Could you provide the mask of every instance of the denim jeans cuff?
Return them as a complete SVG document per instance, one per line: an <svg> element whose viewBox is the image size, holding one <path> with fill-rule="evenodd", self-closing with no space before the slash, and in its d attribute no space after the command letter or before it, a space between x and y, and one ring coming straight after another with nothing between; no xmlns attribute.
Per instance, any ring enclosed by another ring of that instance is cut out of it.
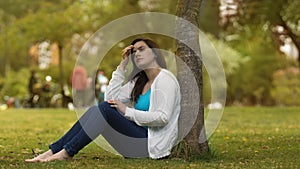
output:
<svg viewBox="0 0 300 169"><path fill-rule="evenodd" d="M63 147L69 156L72 157L76 154L78 153L76 152L75 152L71 146L67 144L68 145L64 145Z"/></svg>
<svg viewBox="0 0 300 169"><path fill-rule="evenodd" d="M58 146L54 143L50 145L49 146L49 150L50 148L53 154L54 154L60 151L62 149L58 148Z"/></svg>

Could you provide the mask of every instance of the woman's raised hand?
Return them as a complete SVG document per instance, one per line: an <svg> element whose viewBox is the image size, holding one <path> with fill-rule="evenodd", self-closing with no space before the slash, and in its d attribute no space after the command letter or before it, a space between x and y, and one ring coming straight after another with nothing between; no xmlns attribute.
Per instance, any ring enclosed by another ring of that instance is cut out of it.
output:
<svg viewBox="0 0 300 169"><path fill-rule="evenodd" d="M122 60L120 64L121 67L124 71L129 61L129 57L131 49L135 46L131 45L129 46L128 46L122 50Z"/></svg>

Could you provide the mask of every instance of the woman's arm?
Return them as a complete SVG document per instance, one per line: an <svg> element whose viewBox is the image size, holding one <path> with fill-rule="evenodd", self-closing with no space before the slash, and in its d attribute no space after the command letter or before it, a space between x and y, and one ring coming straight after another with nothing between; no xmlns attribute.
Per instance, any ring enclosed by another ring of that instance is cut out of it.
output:
<svg viewBox="0 0 300 169"><path fill-rule="evenodd" d="M123 84L125 77L125 71L121 70L119 66L113 73L112 76L112 78L109 83L105 92L105 96L104 99L105 101L110 100L118 100L124 103L128 102L130 99L130 94L134 84L133 82L127 82L124 86Z"/></svg>
<svg viewBox="0 0 300 169"><path fill-rule="evenodd" d="M122 86L125 78L126 67L127 67L129 61L129 57L130 51L133 47L131 44L130 46L128 46L122 50L122 60L121 62L115 71L113 72L112 77L106 90L104 99L105 101L110 100L118 100L124 103L129 101L130 97L131 90L133 89L133 82L129 82Z"/></svg>

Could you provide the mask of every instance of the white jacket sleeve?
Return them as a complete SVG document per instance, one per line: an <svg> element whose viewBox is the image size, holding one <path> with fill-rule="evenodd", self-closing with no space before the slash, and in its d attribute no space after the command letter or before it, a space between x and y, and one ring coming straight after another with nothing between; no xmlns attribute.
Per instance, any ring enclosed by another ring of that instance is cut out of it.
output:
<svg viewBox="0 0 300 169"><path fill-rule="evenodd" d="M124 86L123 83L125 79L125 71L122 70L118 67L112 74L112 78L109 83L105 92L105 95L104 100L106 101L112 99L116 99L124 103L129 102L130 100L130 93L134 86L134 83L132 82L127 82Z"/></svg>
<svg viewBox="0 0 300 169"><path fill-rule="evenodd" d="M163 74L163 76L161 76L154 81L151 88L150 107L148 112L136 110L137 109L127 107L125 112L125 116L136 123L141 126L158 127L167 125L170 119L175 107L177 96L180 96L180 92L179 85L175 77L170 75L171 74Z"/></svg>

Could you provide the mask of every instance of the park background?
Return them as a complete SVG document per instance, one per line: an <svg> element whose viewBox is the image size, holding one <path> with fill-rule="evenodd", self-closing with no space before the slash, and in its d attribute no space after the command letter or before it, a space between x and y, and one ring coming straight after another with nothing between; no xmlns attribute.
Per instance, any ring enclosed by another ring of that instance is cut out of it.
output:
<svg viewBox="0 0 300 169"><path fill-rule="evenodd" d="M300 104L299 55L300 44L299 15L299 1L273 1L269 0L259 1L221 1L204 0L199 15L199 27L210 39L222 61L225 71L228 85L227 90L227 105L295 106ZM106 24L120 17L135 13L148 11L175 14L177 2L169 0L164 1L154 0L94 1L45 1L41 0L26 2L14 0L16 1L1 1L0 6L0 90L0 96L2 104L5 96L16 97L22 102L28 95L27 89L30 70L37 70L42 84L48 74L52 77L52 82L62 85L70 85L69 78L81 48L86 41L99 29ZM106 71L108 77L120 61L120 50L130 41L125 39L110 50L99 66ZM170 38L156 35L155 38L164 49L175 51L175 42ZM210 85L206 77L204 84L205 91L204 95L206 104L210 102L209 93Z"/></svg>
<svg viewBox="0 0 300 169"><path fill-rule="evenodd" d="M233 113L230 122L250 118L249 126L254 128L260 119L270 118L274 120L262 126L261 130L277 124L281 127L275 127L274 132L281 132L284 137L282 146L292 146L285 148L293 154L286 156L292 158L299 150L299 119L300 89L299 51L300 47L300 2L296 0L203 0L199 14L199 26L214 45L223 64L227 82L227 90L226 105L230 110L225 109L223 121L227 114ZM57 0L48 1L42 0L25 1L21 0L0 0L0 102L4 107L0 117L4 128L8 131L15 131L19 127L25 127L17 123L18 114L21 116L34 110L15 110L14 108L22 108L29 95L27 87L31 69L38 72L41 83L44 83L46 76L52 76L53 92L59 93L62 87L66 86L70 89L69 77L73 69L80 51L85 42L100 28L111 21L130 14L149 11L176 14L177 2L172 0L67 0L63 1ZM110 50L99 66L106 71L108 78L120 60L120 51L131 39L125 39ZM5 160L8 156L10 142L5 139L19 136L2 134L1 155L6 164L20 159L11 159ZM159 35L151 36L164 48L174 52L176 47L173 39ZM221 135L220 147L223 141L229 141L241 134L241 143L249 143L249 135L243 136L243 132L238 130L231 136ZM280 168L281 165L293 168L300 165L295 160L286 163L276 156L278 163L266 160L268 165L274 164L274 168ZM210 102L210 86L206 72L204 74L204 102L207 106ZM252 165L250 155L241 159L236 158L237 163L245 167ZM49 110L39 110L44 113L50 122L52 117ZM62 119L72 121L72 115L68 111ZM5 122L16 123L16 128L6 128ZM259 146L264 150L269 151L273 150L271 145L266 145ZM215 144L216 152L227 154L228 150L222 150ZM275 138L270 129L268 138L274 143ZM220 128L217 132L228 132L229 128ZM29 121L33 124L38 123L38 118L32 117L34 121ZM254 158L260 150L253 148ZM243 123L238 122L233 128L239 128ZM48 133L50 142L56 137ZM289 132L280 130L280 128L290 129ZM219 159L211 157L217 164ZM28 122L25 115L23 122ZM38 117L42 114L32 113ZM241 117L240 113L245 113L245 116ZM228 154L234 156L235 152ZM192 163L191 168L196 167ZM59 110L63 112L68 110Z"/></svg>

